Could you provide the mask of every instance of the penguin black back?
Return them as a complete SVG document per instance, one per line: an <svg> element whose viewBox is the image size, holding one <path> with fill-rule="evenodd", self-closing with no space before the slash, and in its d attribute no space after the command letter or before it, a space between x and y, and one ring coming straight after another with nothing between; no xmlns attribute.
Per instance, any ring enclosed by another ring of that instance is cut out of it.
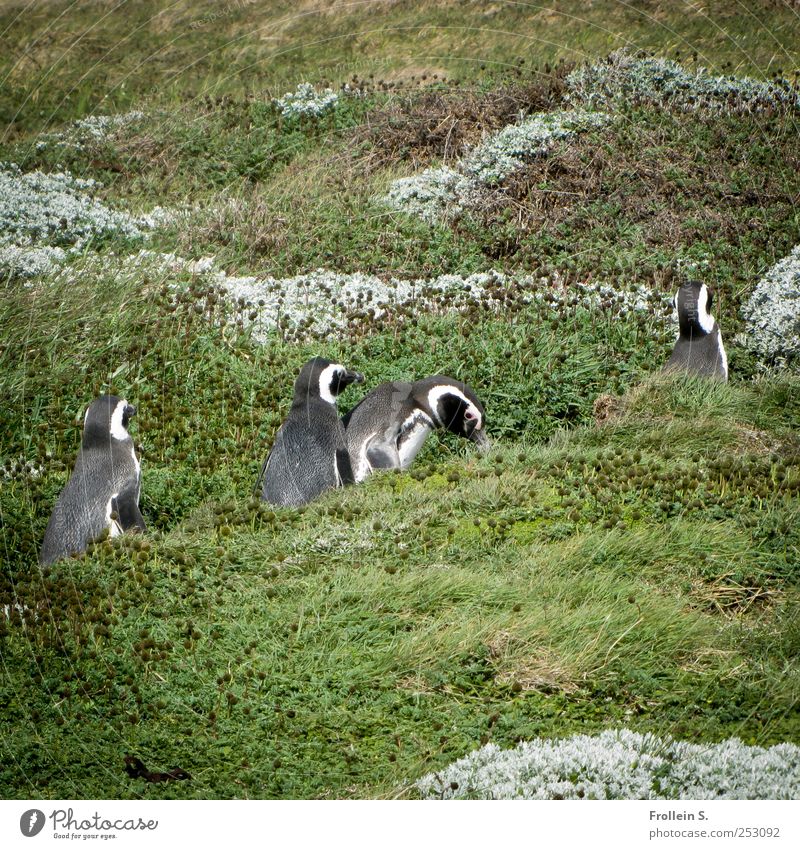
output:
<svg viewBox="0 0 800 849"><path fill-rule="evenodd" d="M491 446L485 432L485 410L473 389L467 384L444 375L435 375L412 383L399 381L380 384L343 418L348 448L356 482L361 481L376 469L404 469L409 467L431 430L442 428L475 442L483 452Z"/></svg>
<svg viewBox="0 0 800 849"><path fill-rule="evenodd" d="M671 371L681 371L724 380L728 378L727 358L723 343L719 326L710 312L713 301L713 293L706 285L699 281L688 281L679 288L674 300L678 315L679 333L673 351L663 369Z"/></svg>
<svg viewBox="0 0 800 849"><path fill-rule="evenodd" d="M364 381L362 375L324 358L317 357L304 364L295 383L293 403L286 420L278 431L274 444L263 466L259 480L262 500L278 506L298 506L312 500L328 489L354 482L353 475L344 437L344 431L336 407L336 399L351 383Z"/></svg>
<svg viewBox="0 0 800 849"><path fill-rule="evenodd" d="M134 528L145 530L145 524L138 506L140 491L140 467L128 429L130 420L137 410L125 400L113 395L103 395L94 400L86 411L81 445L73 471L52 512L45 534L39 561L45 564L83 551L106 530L113 536Z"/></svg>

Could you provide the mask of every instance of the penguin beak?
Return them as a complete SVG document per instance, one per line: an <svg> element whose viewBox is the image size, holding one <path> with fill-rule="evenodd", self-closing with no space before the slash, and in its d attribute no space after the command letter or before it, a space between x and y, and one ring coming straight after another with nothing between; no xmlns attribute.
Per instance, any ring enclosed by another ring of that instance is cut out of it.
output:
<svg viewBox="0 0 800 849"><path fill-rule="evenodd" d="M365 378L363 374L353 371L348 370L346 374L348 383L363 383Z"/></svg>
<svg viewBox="0 0 800 849"><path fill-rule="evenodd" d="M127 418L131 418L135 416L137 412L137 408L134 405L128 404L125 409L125 414Z"/></svg>
<svg viewBox="0 0 800 849"><path fill-rule="evenodd" d="M469 437L469 439L475 443L478 449L479 453L484 454L488 453L491 448L491 443L486 434L484 428L473 430Z"/></svg>

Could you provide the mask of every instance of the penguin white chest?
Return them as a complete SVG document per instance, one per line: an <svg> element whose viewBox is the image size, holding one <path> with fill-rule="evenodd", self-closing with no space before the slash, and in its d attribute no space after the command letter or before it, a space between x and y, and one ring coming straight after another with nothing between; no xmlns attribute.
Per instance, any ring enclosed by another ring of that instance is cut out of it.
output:
<svg viewBox="0 0 800 849"><path fill-rule="evenodd" d="M398 452L402 469L408 468L411 464L424 443L430 431L430 426L426 421L417 419L411 427L402 434L398 441Z"/></svg>
<svg viewBox="0 0 800 849"><path fill-rule="evenodd" d="M719 352L718 353L718 363L723 373L723 379L727 381L729 376L727 357L722 338L720 333L718 337Z"/></svg>
<svg viewBox="0 0 800 849"><path fill-rule="evenodd" d="M376 432L373 432L363 441L358 454L356 467L353 470L355 483L359 483L366 479L371 470L371 466L367 457L367 450L371 440L376 436Z"/></svg>

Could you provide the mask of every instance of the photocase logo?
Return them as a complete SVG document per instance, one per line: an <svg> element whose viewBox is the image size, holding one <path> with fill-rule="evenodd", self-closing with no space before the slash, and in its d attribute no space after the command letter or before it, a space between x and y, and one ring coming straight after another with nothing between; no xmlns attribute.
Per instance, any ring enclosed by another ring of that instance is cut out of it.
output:
<svg viewBox="0 0 800 849"><path fill-rule="evenodd" d="M30 809L22 814L20 821L20 828L23 835L30 837L38 835L45 825L45 815L41 810L35 809Z"/></svg>

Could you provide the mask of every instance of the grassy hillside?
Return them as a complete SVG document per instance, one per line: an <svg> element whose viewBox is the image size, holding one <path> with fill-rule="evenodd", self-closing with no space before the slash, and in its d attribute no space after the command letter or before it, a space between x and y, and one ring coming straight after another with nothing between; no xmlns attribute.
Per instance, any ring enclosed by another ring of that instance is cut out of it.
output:
<svg viewBox="0 0 800 849"><path fill-rule="evenodd" d="M798 57L796 10L780 2L706 3L699 12L671 3L562 3L558 9L482 3L246 4L220 14L218 4L153 2L113 10L104 4L0 6L0 181L0 329L0 784L6 797L332 797L413 795L412 782L491 740L507 748L519 740L627 727L705 743L736 736L758 745L800 740L800 435L800 380L795 366L768 370L744 344L741 308L760 276L798 243L799 112L789 99ZM431 437L410 473L381 475L299 510L270 510L251 497L258 470L291 401L291 386L303 361L319 353L366 373L366 386L347 390L342 410L380 381L447 373L470 382L484 403L494 450L483 458L451 436ZM84 556L41 570L36 557L52 507L74 463L85 406L104 390L125 396L140 409L131 429L143 463L142 509L149 533L99 542ZM384 202L393 182L440 168L458 169L484 137L526 116L568 107L602 108L609 120L557 141L431 224ZM767 107L740 84L718 107L634 88L614 102L582 102L570 72L626 44L682 61L687 72L786 78ZM727 385L658 374L674 339L667 299L688 275L712 285L732 372ZM305 81L339 92L338 104L316 118L284 116L272 100ZM125 774L126 753L156 771L181 766L193 779L153 785Z"/></svg>
<svg viewBox="0 0 800 849"><path fill-rule="evenodd" d="M207 95L278 94L300 79L328 77L338 82L372 73L396 85L423 74L471 79L526 62L582 61L625 47L693 58L710 68L769 77L798 68L797 9L780 0L749 0L733 3L717 0L698 5L684 2L585 2L573 0L552 4L462 2L458 0L362 0L358 2L244 2L222 6L209 0L154 0L110 6L90 1L75 5L63 0L34 5L3 0L1 73L5 83L0 108L0 124L13 123L12 134L95 113L99 108L115 111L141 107L141 103L178 103Z"/></svg>

